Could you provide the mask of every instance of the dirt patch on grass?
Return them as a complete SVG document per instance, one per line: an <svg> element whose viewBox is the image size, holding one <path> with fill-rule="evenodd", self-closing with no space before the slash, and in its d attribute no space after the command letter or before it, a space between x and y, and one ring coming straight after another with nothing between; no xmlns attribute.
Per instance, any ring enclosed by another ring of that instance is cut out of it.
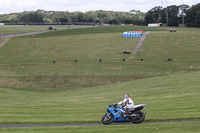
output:
<svg viewBox="0 0 200 133"><path fill-rule="evenodd" d="M118 67L114 67L110 69L113 70L121 70L121 67L117 68Z"/></svg>
<svg viewBox="0 0 200 133"><path fill-rule="evenodd" d="M0 77L0 86L5 87L20 87L18 85L22 83L18 80L14 78L6 77Z"/></svg>
<svg viewBox="0 0 200 133"><path fill-rule="evenodd" d="M22 88L41 89L47 90L58 89L64 90L71 89L80 89L84 88L97 86L101 85L105 85L123 82L133 80L139 79L142 77L124 76L82 76L78 77L78 76L73 77L57 76L26 76L22 77L0 77L0 86L3 87L11 87ZM101 99L104 97L91 97L94 99Z"/></svg>

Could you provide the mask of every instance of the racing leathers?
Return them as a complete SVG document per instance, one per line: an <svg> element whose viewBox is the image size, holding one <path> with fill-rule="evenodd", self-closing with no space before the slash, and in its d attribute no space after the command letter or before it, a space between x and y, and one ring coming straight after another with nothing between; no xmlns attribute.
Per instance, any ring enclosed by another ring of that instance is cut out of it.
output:
<svg viewBox="0 0 200 133"><path fill-rule="evenodd" d="M134 107L134 103L132 99L128 97L129 98L124 98L123 100L118 103L118 105L120 105L125 109L125 113L127 113L132 110L130 109Z"/></svg>

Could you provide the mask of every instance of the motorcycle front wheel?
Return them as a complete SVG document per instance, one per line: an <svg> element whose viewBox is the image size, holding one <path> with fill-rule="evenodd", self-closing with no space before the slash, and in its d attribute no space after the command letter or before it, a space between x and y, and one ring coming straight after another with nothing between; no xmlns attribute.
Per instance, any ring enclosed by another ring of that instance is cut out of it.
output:
<svg viewBox="0 0 200 133"><path fill-rule="evenodd" d="M145 113L144 113L140 111L133 113L137 116L131 117L129 119L130 121L135 124L139 124L143 122L145 118Z"/></svg>
<svg viewBox="0 0 200 133"><path fill-rule="evenodd" d="M111 114L107 115L107 112L102 118L101 122L105 125L108 125L112 123L114 119L113 115Z"/></svg>

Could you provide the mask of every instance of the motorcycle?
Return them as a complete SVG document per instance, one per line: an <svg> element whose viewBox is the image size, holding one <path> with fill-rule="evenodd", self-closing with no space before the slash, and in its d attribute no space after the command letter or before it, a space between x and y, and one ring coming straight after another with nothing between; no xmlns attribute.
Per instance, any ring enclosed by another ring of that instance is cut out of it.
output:
<svg viewBox="0 0 200 133"><path fill-rule="evenodd" d="M142 104L134 106L134 107L127 111L124 111L127 109L120 106L116 107L118 106L115 104L111 105L109 105L107 109L107 113L103 116L101 121L104 125L108 125L112 123L113 122L130 122L130 121L135 124L139 124L143 122L145 118L146 113L145 113L140 110L143 110L146 106L146 104Z"/></svg>

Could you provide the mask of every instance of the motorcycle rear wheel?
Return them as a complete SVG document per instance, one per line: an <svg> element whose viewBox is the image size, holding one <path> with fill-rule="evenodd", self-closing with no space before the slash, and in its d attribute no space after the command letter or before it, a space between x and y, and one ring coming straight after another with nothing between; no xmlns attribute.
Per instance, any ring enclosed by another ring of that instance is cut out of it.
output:
<svg viewBox="0 0 200 133"><path fill-rule="evenodd" d="M114 119L113 115L112 114L108 116L107 113L102 117L102 118L101 122L105 125L108 125L112 123Z"/></svg>
<svg viewBox="0 0 200 133"><path fill-rule="evenodd" d="M145 118L145 113L141 112L142 111L138 111L133 114L136 114L139 116L135 117L130 117L129 119L132 123L137 124L139 124L143 122Z"/></svg>

